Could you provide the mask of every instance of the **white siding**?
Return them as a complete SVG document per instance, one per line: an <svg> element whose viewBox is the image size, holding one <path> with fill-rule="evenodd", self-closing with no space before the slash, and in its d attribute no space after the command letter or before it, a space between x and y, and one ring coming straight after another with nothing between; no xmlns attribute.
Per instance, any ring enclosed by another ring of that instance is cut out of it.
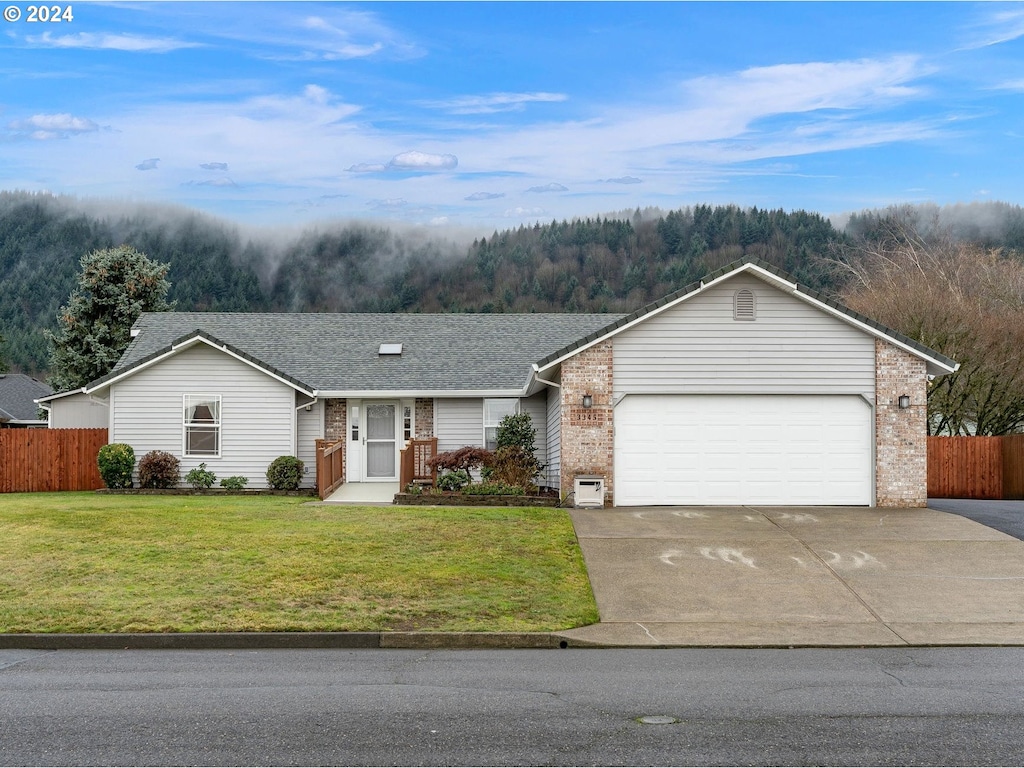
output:
<svg viewBox="0 0 1024 768"><path fill-rule="evenodd" d="M50 402L50 418L49 427L54 428L109 428L109 409L107 405L95 402L86 393L67 396Z"/></svg>
<svg viewBox="0 0 1024 768"><path fill-rule="evenodd" d="M546 468L547 460L547 405L545 392L541 392L529 398L520 399L520 412L530 415L532 426L536 430L535 449L535 455L539 463L545 467L540 476L542 484L547 482L547 472Z"/></svg>
<svg viewBox="0 0 1024 768"><path fill-rule="evenodd" d="M560 488L560 436L561 420L560 413L561 393L560 389L552 387L547 390L546 458L548 465L546 470L547 482L550 487Z"/></svg>
<svg viewBox="0 0 1024 768"><path fill-rule="evenodd" d="M324 437L324 408L322 400L314 403L309 411L301 407L296 413L296 421L298 438L295 455L304 462L305 472L303 482L303 487L311 487L315 486L316 446L315 441ZM308 399L303 395L297 395L297 402L300 403Z"/></svg>
<svg viewBox="0 0 1024 768"><path fill-rule="evenodd" d="M266 467L278 456L295 454L295 403L294 390L253 367L201 343L111 386L111 399L114 415L111 441L132 445L138 460L150 450L163 450L181 458L181 477L202 462L220 478L237 475L248 477L248 488L266 488ZM183 458L183 398L184 394L221 395L221 456L217 458L203 457Z"/></svg>
<svg viewBox="0 0 1024 768"><path fill-rule="evenodd" d="M673 394L757 394L860 394L874 398L874 338L751 275L739 275L617 335L614 340L614 386L616 397L628 393ZM756 321L733 320L733 295L743 287L753 291L756 298Z"/></svg>
<svg viewBox="0 0 1024 768"><path fill-rule="evenodd" d="M467 446L483 446L483 401L479 398L465 398L451 399L437 398L435 402L435 418L434 433L438 440L438 452L455 450Z"/></svg>

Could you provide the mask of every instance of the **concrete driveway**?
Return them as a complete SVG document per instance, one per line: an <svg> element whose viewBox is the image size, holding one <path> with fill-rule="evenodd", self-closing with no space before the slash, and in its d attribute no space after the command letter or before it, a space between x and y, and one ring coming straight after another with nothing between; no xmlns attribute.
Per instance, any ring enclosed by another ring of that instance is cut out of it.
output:
<svg viewBox="0 0 1024 768"><path fill-rule="evenodd" d="M652 508L573 510L572 515L598 605L600 624L560 633L573 645L661 646L829 646L1024 645L1024 542L955 514L928 509L734 507Z"/></svg>

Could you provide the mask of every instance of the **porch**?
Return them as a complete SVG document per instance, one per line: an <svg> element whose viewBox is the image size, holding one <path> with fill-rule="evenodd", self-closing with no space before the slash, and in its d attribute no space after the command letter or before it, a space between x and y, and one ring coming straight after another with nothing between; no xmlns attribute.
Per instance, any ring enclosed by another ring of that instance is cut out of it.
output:
<svg viewBox="0 0 1024 768"><path fill-rule="evenodd" d="M337 503L383 504L393 502L395 494L411 485L433 485L436 481L436 470L430 466L430 461L437 453L437 437L408 440L404 449L400 450L399 473L397 482L346 482L345 441L316 440L316 478L318 494L321 500Z"/></svg>

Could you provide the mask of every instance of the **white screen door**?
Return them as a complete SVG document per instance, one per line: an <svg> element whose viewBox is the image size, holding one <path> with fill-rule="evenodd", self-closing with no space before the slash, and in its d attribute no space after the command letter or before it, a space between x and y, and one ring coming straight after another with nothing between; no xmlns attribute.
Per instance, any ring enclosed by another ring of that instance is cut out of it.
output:
<svg viewBox="0 0 1024 768"><path fill-rule="evenodd" d="M396 455L396 405L392 403L372 403L365 406L366 434L365 444L366 480L393 480L397 478Z"/></svg>

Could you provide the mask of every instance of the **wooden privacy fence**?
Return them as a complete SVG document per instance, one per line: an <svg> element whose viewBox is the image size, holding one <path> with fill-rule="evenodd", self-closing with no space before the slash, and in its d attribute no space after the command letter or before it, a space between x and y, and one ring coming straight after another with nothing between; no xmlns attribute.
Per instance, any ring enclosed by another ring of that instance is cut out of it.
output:
<svg viewBox="0 0 1024 768"><path fill-rule="evenodd" d="M97 465L97 453L108 441L108 429L58 429L33 428L29 429L0 429L0 493L23 492L93 490L104 487Z"/></svg>
<svg viewBox="0 0 1024 768"><path fill-rule="evenodd" d="M928 437L928 496L936 498L1008 499L1024 499L1024 434L995 437Z"/></svg>

